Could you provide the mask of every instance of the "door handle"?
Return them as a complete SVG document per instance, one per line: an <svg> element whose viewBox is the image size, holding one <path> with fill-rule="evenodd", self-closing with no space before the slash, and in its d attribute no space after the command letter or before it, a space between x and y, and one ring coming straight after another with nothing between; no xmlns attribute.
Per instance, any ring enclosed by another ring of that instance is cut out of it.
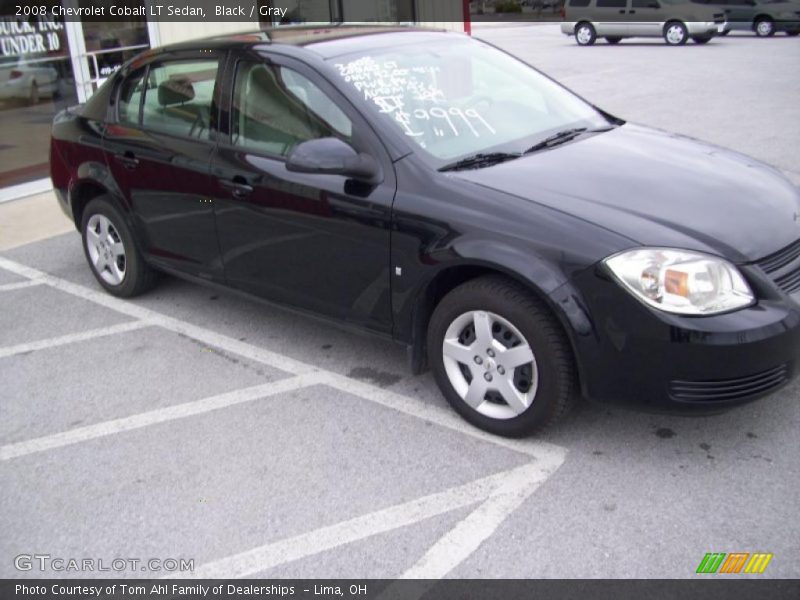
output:
<svg viewBox="0 0 800 600"><path fill-rule="evenodd" d="M115 160L120 163L126 168L131 170L136 168L140 162L131 151L126 151L123 153L115 154Z"/></svg>
<svg viewBox="0 0 800 600"><path fill-rule="evenodd" d="M239 199L246 197L252 193L254 188L243 181L239 181L235 180L220 180L220 185L230 191L232 196Z"/></svg>
<svg viewBox="0 0 800 600"><path fill-rule="evenodd" d="M622 9L620 10L619 11L620 14L625 14L626 10L625 12L625 9Z"/></svg>
<svg viewBox="0 0 800 600"><path fill-rule="evenodd" d="M635 14L636 12L635 10L631 10L627 12L629 12L629 14Z"/></svg>

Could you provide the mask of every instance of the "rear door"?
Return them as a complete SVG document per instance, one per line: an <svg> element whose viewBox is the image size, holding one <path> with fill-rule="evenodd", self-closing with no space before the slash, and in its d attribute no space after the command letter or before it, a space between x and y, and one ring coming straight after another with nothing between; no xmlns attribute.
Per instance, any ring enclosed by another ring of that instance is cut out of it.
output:
<svg viewBox="0 0 800 600"><path fill-rule="evenodd" d="M628 4L629 0L596 0L596 8L593 12L593 18L598 20L596 27L598 36L606 37L624 36L629 35L629 27Z"/></svg>
<svg viewBox="0 0 800 600"><path fill-rule="evenodd" d="M222 127L226 128L213 159L213 193L221 251L227 280L233 286L269 299L390 334L392 324L390 297L390 237L391 211L396 187L392 163L379 139L357 111L316 71L297 60L278 55L266 56L254 53L231 59L225 88L232 91ZM298 173L286 170L286 156L299 142L322 137L336 137L377 159L384 172L381 183L369 184L342 176Z"/></svg>
<svg viewBox="0 0 800 600"><path fill-rule="evenodd" d="M223 279L210 191L213 180L209 172L211 156L216 140L216 124L218 111L216 83L221 61L221 55L206 51L181 53L163 56L129 74L120 85L116 99L117 122L108 127L104 139L104 147L109 166L131 208L142 248L150 260L162 266L208 279Z"/></svg>

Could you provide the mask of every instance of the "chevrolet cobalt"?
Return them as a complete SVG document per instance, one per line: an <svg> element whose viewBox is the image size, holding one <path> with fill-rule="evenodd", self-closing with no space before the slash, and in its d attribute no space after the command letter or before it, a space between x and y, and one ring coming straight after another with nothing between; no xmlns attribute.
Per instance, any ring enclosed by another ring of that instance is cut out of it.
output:
<svg viewBox="0 0 800 600"><path fill-rule="evenodd" d="M556 422L579 396L660 411L717 412L773 392L791 380L800 364L800 192L774 169L733 151L627 122L592 105L528 65L490 45L460 34L400 28L346 27L286 27L253 34L185 43L147 51L123 66L86 103L58 114L52 127L51 172L60 205L81 233L84 254L99 284L115 296L132 297L150 288L158 271L220 286L369 331L406 345L413 373L430 368L445 398L468 422L498 435L523 436Z"/></svg>

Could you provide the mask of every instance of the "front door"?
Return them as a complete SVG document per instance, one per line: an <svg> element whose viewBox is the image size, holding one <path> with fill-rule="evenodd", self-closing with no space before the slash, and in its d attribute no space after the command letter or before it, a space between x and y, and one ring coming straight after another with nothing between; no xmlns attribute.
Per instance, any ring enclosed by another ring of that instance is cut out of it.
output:
<svg viewBox="0 0 800 600"><path fill-rule="evenodd" d="M380 142L359 116L324 79L302 64L284 57L264 58L256 54L230 62L233 91L227 124L227 139L222 135L213 163L215 206L220 245L226 278L233 286L282 303L360 325L387 334L391 332L390 287L390 218L395 189L394 170ZM383 177L380 183L368 184L342 176L295 173L286 170L286 156L301 141L336 136L360 151L370 153L382 165Z"/></svg>

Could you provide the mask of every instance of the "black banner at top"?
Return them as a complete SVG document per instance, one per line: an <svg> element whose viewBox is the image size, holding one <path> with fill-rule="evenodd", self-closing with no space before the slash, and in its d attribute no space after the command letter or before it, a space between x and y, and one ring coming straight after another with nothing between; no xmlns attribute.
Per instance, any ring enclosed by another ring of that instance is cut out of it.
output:
<svg viewBox="0 0 800 600"><path fill-rule="evenodd" d="M734 6L723 0L388 0L377 2L370 0L50 0L28 1L2 0L0 16L5 22L37 19L92 22L120 22L143 19L156 22L181 22L204 21L274 24L356 22L421 23L468 22L552 22L585 20L593 22L640 22L678 20L686 22L745 22L753 19L765 0L741 0ZM768 6L774 20L800 20L800 0L780 0L780 6Z"/></svg>

